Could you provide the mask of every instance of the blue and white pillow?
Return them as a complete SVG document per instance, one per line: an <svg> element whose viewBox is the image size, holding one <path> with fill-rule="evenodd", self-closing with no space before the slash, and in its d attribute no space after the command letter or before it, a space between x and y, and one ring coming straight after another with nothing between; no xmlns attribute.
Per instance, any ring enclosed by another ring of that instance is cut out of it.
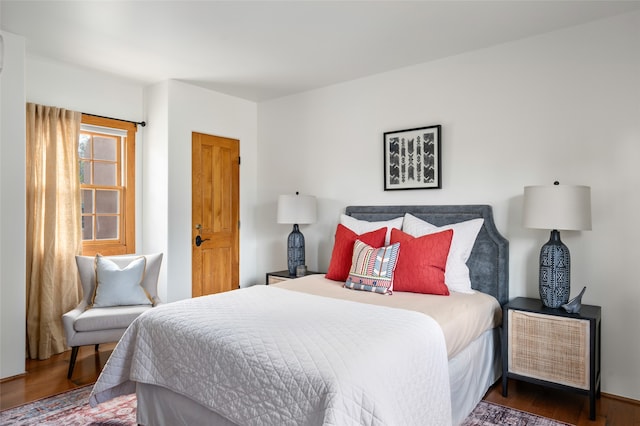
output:
<svg viewBox="0 0 640 426"><path fill-rule="evenodd" d="M143 256L134 259L125 267L121 268L114 262L98 254L95 259L95 272L96 282L95 291L92 303L92 307L105 307L135 305L152 305L153 302L151 297L142 285L145 274L146 264L146 258Z"/></svg>

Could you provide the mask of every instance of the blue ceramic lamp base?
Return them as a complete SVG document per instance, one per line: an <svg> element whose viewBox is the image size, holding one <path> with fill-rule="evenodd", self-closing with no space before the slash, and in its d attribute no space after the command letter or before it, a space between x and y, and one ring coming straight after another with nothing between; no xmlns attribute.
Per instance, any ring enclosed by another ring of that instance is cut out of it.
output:
<svg viewBox="0 0 640 426"><path fill-rule="evenodd" d="M549 241L541 247L540 256L539 285L540 298L544 306L552 308L557 308L568 302L570 293L570 256L569 249L564 245L560 239L560 232L552 229Z"/></svg>
<svg viewBox="0 0 640 426"><path fill-rule="evenodd" d="M298 224L294 224L292 232L288 236L287 250L288 270L290 276L296 276L296 272L297 266L305 265L305 242L303 234L299 230Z"/></svg>

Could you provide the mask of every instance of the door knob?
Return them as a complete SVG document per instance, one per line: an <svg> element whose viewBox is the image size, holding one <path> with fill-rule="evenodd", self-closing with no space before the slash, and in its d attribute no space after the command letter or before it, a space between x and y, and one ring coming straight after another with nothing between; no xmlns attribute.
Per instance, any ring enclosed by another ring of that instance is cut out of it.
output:
<svg viewBox="0 0 640 426"><path fill-rule="evenodd" d="M209 240L209 238L203 240L199 234L197 237L196 235L195 242L196 246L198 247L204 242Z"/></svg>

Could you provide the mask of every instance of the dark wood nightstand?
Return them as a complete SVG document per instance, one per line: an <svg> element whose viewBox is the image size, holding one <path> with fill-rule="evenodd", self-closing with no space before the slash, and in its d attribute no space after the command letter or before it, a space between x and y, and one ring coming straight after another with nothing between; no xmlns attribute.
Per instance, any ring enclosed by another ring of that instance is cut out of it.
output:
<svg viewBox="0 0 640 426"><path fill-rule="evenodd" d="M595 420L596 398L600 398L601 382L601 306L582 305L580 312L575 314L568 313L562 308L546 308L539 299L517 298L503 306L503 337L502 341L503 371L502 390L505 397L508 393L508 379L512 378L555 388L575 391L589 396L590 420Z"/></svg>
<svg viewBox="0 0 640 426"><path fill-rule="evenodd" d="M272 284L276 284L275 283L292 279L301 278L294 275L290 275L288 270L281 270L283 271L270 272L266 273L266 285ZM326 274L323 272L307 271L305 275Z"/></svg>

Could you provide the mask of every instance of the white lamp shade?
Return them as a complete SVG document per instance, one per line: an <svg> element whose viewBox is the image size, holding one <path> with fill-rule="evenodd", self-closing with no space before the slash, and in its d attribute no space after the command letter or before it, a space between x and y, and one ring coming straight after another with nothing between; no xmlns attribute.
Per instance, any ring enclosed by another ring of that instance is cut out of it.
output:
<svg viewBox="0 0 640 426"><path fill-rule="evenodd" d="M592 226L591 219L591 196L590 187L586 186L558 185L549 185L545 186L528 186L524 188L523 226L530 228L558 230L591 230Z"/></svg>
<svg viewBox="0 0 640 426"><path fill-rule="evenodd" d="M278 199L277 210L277 223L284 224L310 224L316 222L316 199L314 196L302 195L280 195Z"/></svg>

